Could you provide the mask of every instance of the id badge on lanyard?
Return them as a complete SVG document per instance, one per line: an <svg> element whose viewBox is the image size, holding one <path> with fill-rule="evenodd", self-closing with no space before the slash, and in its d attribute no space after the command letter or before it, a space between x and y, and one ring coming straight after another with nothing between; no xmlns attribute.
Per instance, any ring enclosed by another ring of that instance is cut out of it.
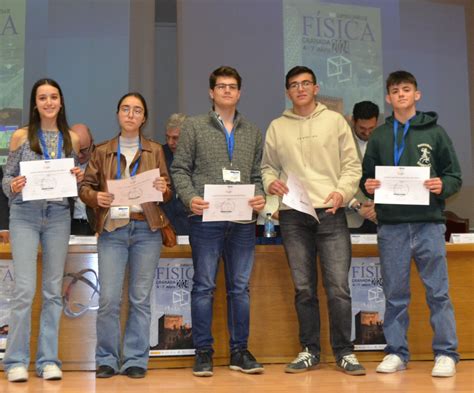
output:
<svg viewBox="0 0 474 393"><path fill-rule="evenodd" d="M130 210L129 206L114 206L110 208L110 218L113 219L126 219L130 218Z"/></svg>
<svg viewBox="0 0 474 393"><path fill-rule="evenodd" d="M230 164L231 162L230 168L223 167L222 170L223 181L226 183L230 182L231 183L239 183L241 180L241 174L238 168L233 167L232 162L235 144L235 132L234 128L231 132L228 132L224 125L223 125L225 132L227 147L229 158Z"/></svg>
<svg viewBox="0 0 474 393"><path fill-rule="evenodd" d="M238 183L241 181L240 170L236 169L228 169L224 167L225 168L222 168L223 181L225 182Z"/></svg>

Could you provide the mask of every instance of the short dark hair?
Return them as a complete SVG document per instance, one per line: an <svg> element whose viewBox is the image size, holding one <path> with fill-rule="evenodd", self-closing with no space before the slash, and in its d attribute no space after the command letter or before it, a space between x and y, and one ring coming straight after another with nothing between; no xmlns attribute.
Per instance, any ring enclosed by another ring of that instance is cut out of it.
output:
<svg viewBox="0 0 474 393"><path fill-rule="evenodd" d="M119 113L120 107L123 101L128 97L134 97L141 101L142 104L144 109L144 114L145 120L140 127L140 131L148 119L148 110L146 101L142 94L138 92L129 92L121 97L118 102L117 107L117 114Z"/></svg>
<svg viewBox="0 0 474 393"><path fill-rule="evenodd" d="M313 81L314 84L317 84L317 79L315 74L311 68L304 66L296 66L291 69L290 69L286 75L285 80L285 86L287 90L289 87L289 79L300 74L307 73L311 74Z"/></svg>
<svg viewBox="0 0 474 393"><path fill-rule="evenodd" d="M416 87L414 88L417 89L417 81L414 75L409 72L402 70L401 70L390 73L386 81L386 89L388 93L391 86L402 84L400 83L407 83L412 84Z"/></svg>
<svg viewBox="0 0 474 393"><path fill-rule="evenodd" d="M241 89L242 81L242 79L240 75L236 69L232 67L228 66L220 66L220 67L216 69L210 74L209 79L209 86L211 90L215 88L217 78L220 77L232 77L236 79L239 91Z"/></svg>
<svg viewBox="0 0 474 393"><path fill-rule="evenodd" d="M379 115L379 106L374 103L370 101L362 101L355 104L353 108L353 114L352 118L354 122L360 119L367 120L374 118L378 119Z"/></svg>

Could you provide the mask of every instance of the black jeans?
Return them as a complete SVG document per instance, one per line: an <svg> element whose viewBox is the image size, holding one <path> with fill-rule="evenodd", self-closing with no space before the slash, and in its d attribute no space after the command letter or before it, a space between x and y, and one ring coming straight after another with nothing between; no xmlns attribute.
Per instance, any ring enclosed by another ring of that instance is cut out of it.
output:
<svg viewBox="0 0 474 393"><path fill-rule="evenodd" d="M351 340L351 325L352 321L351 300L348 278L351 260L351 243L344 210L340 208L335 215L325 213L325 209L316 209L320 224L310 215L293 210L280 210L280 225L283 242L290 268L295 289L295 304L300 328L299 336L302 347L307 347L315 354L320 354L320 324L319 301L317 295L317 278L316 260L319 253L323 284L327 295L330 327L330 340L334 355L338 361L342 356L352 353L353 347Z"/></svg>

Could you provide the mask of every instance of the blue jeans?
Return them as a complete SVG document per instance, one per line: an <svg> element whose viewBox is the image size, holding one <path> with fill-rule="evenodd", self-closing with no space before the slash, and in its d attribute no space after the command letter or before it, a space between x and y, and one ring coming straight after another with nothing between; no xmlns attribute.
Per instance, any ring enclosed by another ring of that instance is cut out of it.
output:
<svg viewBox="0 0 474 393"><path fill-rule="evenodd" d="M219 260L222 255L224 262L227 297L227 316L231 350L246 349L249 335L250 306L249 291L249 281L254 261L255 245L255 223L243 224L225 221L215 222L202 222L202 217L194 216L189 219L191 224L190 239L194 269L193 286L191 297L192 333L194 345L197 350L212 350L213 340L211 328L212 323L213 301Z"/></svg>
<svg viewBox="0 0 474 393"><path fill-rule="evenodd" d="M36 371L40 376L45 365L54 364L60 367L61 363L58 357L58 336L59 324L62 308L62 284L70 231L70 214L68 202L63 204L41 200L35 201L12 203L10 211L10 237L15 277L15 286L12 300L7 348L4 360L5 370L22 365L28 368L30 357L31 311L36 288L36 281L38 246L41 241L42 253L42 304L36 361Z"/></svg>
<svg viewBox="0 0 474 393"><path fill-rule="evenodd" d="M295 305L299 323L299 337L302 347L307 347L315 354L320 354L320 324L319 301L317 295L317 274L316 261L319 254L323 283L327 296L330 327L330 340L334 355L338 360L345 355L352 353L351 332L352 320L351 299L348 278L351 260L351 243L344 210L340 208L335 215L326 213L324 209L316 209L320 224L310 215L293 210L280 210L280 226L283 242L295 288Z"/></svg>
<svg viewBox="0 0 474 393"><path fill-rule="evenodd" d="M146 221L131 221L130 223L111 232L102 232L98 240L98 258L100 293L99 306L96 327L97 331L96 366L107 365L120 372L132 366L147 368L149 353L151 312L150 307L150 296L156 270L159 260L162 242L160 229L152 233ZM122 354L120 350L121 344L120 308L124 279L128 264L128 297L129 305Z"/></svg>
<svg viewBox="0 0 474 393"><path fill-rule="evenodd" d="M411 258L413 258L426 291L426 298L430 311L430 320L434 335L432 345L435 356L440 355L446 355L458 361L456 328L453 307L449 298L448 289L448 278L445 243L445 225L434 223L409 223L393 225L379 225L378 237L383 285L386 302L383 329L387 344L385 352L389 354L396 354L407 363L409 359L407 332L409 323L408 308L410 300L410 272Z"/></svg>

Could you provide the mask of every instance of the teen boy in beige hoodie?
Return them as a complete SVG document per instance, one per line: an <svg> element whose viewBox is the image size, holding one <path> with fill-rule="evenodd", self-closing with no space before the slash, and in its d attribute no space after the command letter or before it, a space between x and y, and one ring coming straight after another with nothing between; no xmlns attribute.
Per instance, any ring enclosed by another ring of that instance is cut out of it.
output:
<svg viewBox="0 0 474 393"><path fill-rule="evenodd" d="M350 375L364 375L365 370L353 353L353 346L350 339L352 318L350 290L348 284L348 275L351 259L351 249L350 238L343 206L349 202L356 192L361 175L361 167L351 129L343 117L315 100L319 88L313 71L306 67L298 66L291 69L286 76L287 97L292 101L293 107L271 123L267 131L262 166L263 183L266 193L282 196L289 191L286 182L290 172L303 183L319 218L319 223L311 216L280 204L279 218L282 237L295 288L295 304L300 327L299 338L303 349L292 363L287 365L285 371L291 373L302 372L317 366L320 358L320 319L317 292L316 257L319 252L324 285L327 293L332 347L339 369Z"/></svg>

